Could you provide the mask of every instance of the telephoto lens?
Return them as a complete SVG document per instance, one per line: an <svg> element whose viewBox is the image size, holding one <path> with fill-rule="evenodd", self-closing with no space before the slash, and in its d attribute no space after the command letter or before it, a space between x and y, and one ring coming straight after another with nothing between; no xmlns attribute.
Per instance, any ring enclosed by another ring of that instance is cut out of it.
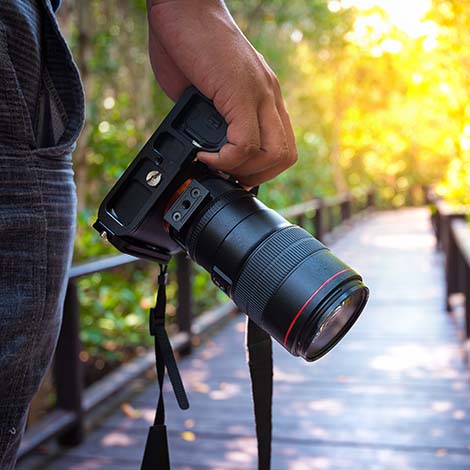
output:
<svg viewBox="0 0 470 470"><path fill-rule="evenodd" d="M293 225L235 182L223 178L195 159L201 149L212 152L220 151L227 141L227 124L208 99L193 87L189 87L119 179L101 204L94 227L100 234L122 252L165 264L182 248L211 274L213 282L231 297L240 310L244 312L261 328L270 334L292 354L311 362L324 355L344 336L358 318L367 301L369 292L360 275L335 256L320 242L299 226Z"/></svg>
<svg viewBox="0 0 470 470"><path fill-rule="evenodd" d="M178 235L179 241L186 249L191 258L210 272L214 283L231 297L237 306L295 356L301 356L307 361L314 361L322 356L338 343L357 320L367 301L369 292L360 275L335 256L320 242L299 226L293 225L276 212L263 204L251 193L244 190L234 183L216 176L207 175L197 178L197 183L206 189L210 195L208 203L195 213Z"/></svg>

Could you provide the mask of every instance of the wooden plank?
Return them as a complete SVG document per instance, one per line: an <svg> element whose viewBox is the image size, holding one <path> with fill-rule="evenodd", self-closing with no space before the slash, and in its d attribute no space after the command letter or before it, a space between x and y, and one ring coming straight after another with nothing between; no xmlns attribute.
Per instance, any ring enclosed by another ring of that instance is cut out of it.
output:
<svg viewBox="0 0 470 470"><path fill-rule="evenodd" d="M327 445L304 445L293 442L285 443L273 441L273 470L311 470L315 469L350 470L362 469L387 470L468 470L470 463L470 456L451 452L444 448L430 451L421 451L405 452L388 448ZM215 438L190 441L171 435L170 440L172 468L190 470L256 470L256 446L254 438L243 437L226 439L222 435L220 439ZM134 436L124 436L117 434L108 436L107 444L121 442L120 446L113 446L114 452L112 456L95 455L69 456L63 460L47 467L50 470L87 470L102 469L125 470L138 468L140 461L140 454L135 453L134 448L142 448L144 441Z"/></svg>
<svg viewBox="0 0 470 470"><path fill-rule="evenodd" d="M278 370L274 393L274 434L280 437L279 433L287 430L290 437L317 439L321 430L320 438L340 442L353 438L359 443L366 443L408 445L461 447L470 446L470 436L468 390L465 386L453 390L437 388L428 380L425 387L418 388L396 383L394 386L370 383L359 385L343 379L336 382L316 382L298 383L302 376L294 374L287 376ZM185 430L188 419L194 430L203 432L223 430L229 434L243 432L253 434L252 404L248 393L250 386L247 378L226 378L192 375L192 379L187 380L191 409L187 412L181 412L177 407L169 389L167 389L167 407L170 430ZM116 415L104 426L110 429L120 429L145 430L146 425L153 419L155 396L155 389L149 389L132 402L131 407L135 412L135 419Z"/></svg>
<svg viewBox="0 0 470 470"><path fill-rule="evenodd" d="M412 403L421 401L451 399L462 405L468 405L468 383L461 387L437 387L427 382L427 386L419 387L412 384L397 381L392 383L368 382L361 382L348 380L343 377L325 378L317 380L313 377L306 379L297 373L286 377L278 369L275 373L275 380L274 397L288 397L295 390L295 397L301 400L307 400L314 396L346 397L354 403L374 399L391 400L395 403ZM199 377L195 376L190 380L186 380L186 387L190 398L204 400L211 390L217 390L224 388L240 391L239 395L234 393L223 396L216 394L206 399L222 403L234 403L236 407L239 399L249 402L249 396L244 391L243 387L249 386L248 378L232 377L218 375L210 377ZM154 403L155 397L155 387L151 387L131 401L132 406L147 406ZM166 384L165 388L171 402L173 401L171 394L170 386Z"/></svg>

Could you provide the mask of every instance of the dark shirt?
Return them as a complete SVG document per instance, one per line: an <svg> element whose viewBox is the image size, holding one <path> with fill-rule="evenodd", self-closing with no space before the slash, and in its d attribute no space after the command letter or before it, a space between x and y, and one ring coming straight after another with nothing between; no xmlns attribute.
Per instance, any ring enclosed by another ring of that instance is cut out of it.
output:
<svg viewBox="0 0 470 470"><path fill-rule="evenodd" d="M5 34L3 38L6 42L7 51L16 73L17 79L32 119L35 118L40 88L40 82L37 78L41 76L41 52L42 8L42 0L0 0L0 24Z"/></svg>
<svg viewBox="0 0 470 470"><path fill-rule="evenodd" d="M16 116L21 115L20 122L13 122L22 128L13 137L5 131L5 124L0 129L0 139L4 137L15 141L22 140L21 145L28 145L32 148L47 150L48 154L68 149L77 138L83 122L84 100L80 79L69 50L60 32L50 8L58 8L60 0L0 0L0 43L1 69L6 72L1 81L7 83L15 100ZM3 99L0 108L0 119L5 108Z"/></svg>

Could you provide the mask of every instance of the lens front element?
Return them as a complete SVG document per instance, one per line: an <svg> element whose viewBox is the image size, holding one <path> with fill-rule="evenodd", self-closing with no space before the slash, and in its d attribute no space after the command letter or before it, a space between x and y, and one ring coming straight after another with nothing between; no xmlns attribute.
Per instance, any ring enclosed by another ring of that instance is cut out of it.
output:
<svg viewBox="0 0 470 470"><path fill-rule="evenodd" d="M350 329L358 317L367 298L367 291L363 288L359 287L342 295L332 306L325 310L316 323L313 338L309 341L310 343L302 355L307 361L312 361L321 356L335 345Z"/></svg>

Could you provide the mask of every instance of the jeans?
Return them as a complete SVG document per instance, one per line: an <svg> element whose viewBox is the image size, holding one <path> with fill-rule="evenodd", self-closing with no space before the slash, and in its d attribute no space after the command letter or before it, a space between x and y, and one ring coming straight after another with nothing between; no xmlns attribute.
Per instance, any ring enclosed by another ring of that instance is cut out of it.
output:
<svg viewBox="0 0 470 470"><path fill-rule="evenodd" d="M24 429L29 405L50 363L59 332L68 271L71 262L75 224L76 200L71 154L82 126L84 110L84 100L79 76L69 51L60 33L49 0L1 0L0 5L0 470L14 469L17 452ZM19 68L34 65L31 55L38 56L38 50L24 45L28 30L24 32L17 21L22 13L26 19L33 15L41 15L28 23L32 27L41 23L40 64L37 73ZM31 89L39 90L35 115L31 114L31 105L24 97L31 97ZM36 10L31 10L31 4L35 4Z"/></svg>

